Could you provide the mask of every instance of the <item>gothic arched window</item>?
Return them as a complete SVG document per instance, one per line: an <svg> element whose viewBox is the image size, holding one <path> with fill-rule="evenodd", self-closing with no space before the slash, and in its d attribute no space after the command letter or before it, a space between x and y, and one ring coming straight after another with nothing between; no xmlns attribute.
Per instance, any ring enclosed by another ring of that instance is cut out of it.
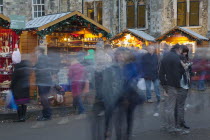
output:
<svg viewBox="0 0 210 140"><path fill-rule="evenodd" d="M144 1L143 0L139 0L138 2L137 9L137 27L140 28L145 28L146 26L146 6Z"/></svg>
<svg viewBox="0 0 210 140"><path fill-rule="evenodd" d="M93 3L90 3L86 2L87 8L87 17L92 18L90 19L94 20L94 8Z"/></svg>
<svg viewBox="0 0 210 140"><path fill-rule="evenodd" d="M187 14L186 16L187 10L187 4L186 0L178 0L177 3L177 25L180 26L186 26L187 24L186 20Z"/></svg>
<svg viewBox="0 0 210 140"><path fill-rule="evenodd" d="M192 26L198 26L199 24L199 11L200 1L198 0L190 0L190 5L189 20L189 25Z"/></svg>
<svg viewBox="0 0 210 140"><path fill-rule="evenodd" d="M102 24L103 21L102 20L103 9L103 5L102 1L100 2L98 2L97 9L97 20L99 24Z"/></svg>
<svg viewBox="0 0 210 140"><path fill-rule="evenodd" d="M127 2L127 28L134 28L135 26L135 3L134 2L130 0L130 1Z"/></svg>

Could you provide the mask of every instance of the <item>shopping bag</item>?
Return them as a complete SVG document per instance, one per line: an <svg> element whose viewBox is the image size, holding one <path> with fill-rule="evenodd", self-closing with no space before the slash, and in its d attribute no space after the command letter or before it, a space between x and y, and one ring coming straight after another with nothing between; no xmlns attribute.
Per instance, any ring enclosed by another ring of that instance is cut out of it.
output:
<svg viewBox="0 0 210 140"><path fill-rule="evenodd" d="M21 54L18 48L17 47L17 51L16 49L12 54L12 61L15 65L16 64L21 62Z"/></svg>
<svg viewBox="0 0 210 140"><path fill-rule="evenodd" d="M90 91L89 85L89 81L87 80L85 83L83 91L83 94L89 93Z"/></svg>
<svg viewBox="0 0 210 140"><path fill-rule="evenodd" d="M151 90L154 91L154 85L152 81L151 86Z"/></svg>
<svg viewBox="0 0 210 140"><path fill-rule="evenodd" d="M144 78L140 78L137 84L137 87L141 90L146 90L145 78L144 80Z"/></svg>
<svg viewBox="0 0 210 140"><path fill-rule="evenodd" d="M14 97L12 93L12 91L9 91L6 96L6 105L5 103L6 108L13 109L13 110L17 110L18 107L17 106L15 102Z"/></svg>
<svg viewBox="0 0 210 140"><path fill-rule="evenodd" d="M140 78L137 84L137 87L141 90L146 90L146 86L145 79L144 78ZM154 91L154 85L152 81L151 84L151 90Z"/></svg>
<svg viewBox="0 0 210 140"><path fill-rule="evenodd" d="M56 101L59 103L63 103L64 101L64 96L60 94L56 94Z"/></svg>

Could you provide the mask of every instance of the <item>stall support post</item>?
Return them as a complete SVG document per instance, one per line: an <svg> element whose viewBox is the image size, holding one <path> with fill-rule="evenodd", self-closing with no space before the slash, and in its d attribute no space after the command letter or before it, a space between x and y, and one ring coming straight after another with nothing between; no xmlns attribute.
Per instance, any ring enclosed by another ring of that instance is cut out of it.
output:
<svg viewBox="0 0 210 140"><path fill-rule="evenodd" d="M39 40L39 45L44 48L45 48L45 54L47 54L47 40L45 35L44 37Z"/></svg>

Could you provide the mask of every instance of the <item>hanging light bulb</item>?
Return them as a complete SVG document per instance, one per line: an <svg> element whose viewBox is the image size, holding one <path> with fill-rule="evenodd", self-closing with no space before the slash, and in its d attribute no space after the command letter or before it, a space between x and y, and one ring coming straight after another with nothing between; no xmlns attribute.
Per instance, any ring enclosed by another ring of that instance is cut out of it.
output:
<svg viewBox="0 0 210 140"><path fill-rule="evenodd" d="M125 36L128 41L131 37L131 36L132 35L128 34Z"/></svg>
<svg viewBox="0 0 210 140"><path fill-rule="evenodd" d="M67 38L65 36L64 41L67 41Z"/></svg>

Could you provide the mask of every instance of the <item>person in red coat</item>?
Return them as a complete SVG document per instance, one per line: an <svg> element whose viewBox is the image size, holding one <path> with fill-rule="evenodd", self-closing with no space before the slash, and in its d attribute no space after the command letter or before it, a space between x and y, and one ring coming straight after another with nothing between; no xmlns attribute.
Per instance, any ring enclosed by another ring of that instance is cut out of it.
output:
<svg viewBox="0 0 210 140"><path fill-rule="evenodd" d="M86 71L85 67L79 62L80 56L76 55L77 56L72 56L70 62L71 60L71 66L69 68L69 78L71 82L71 86L73 98L73 104L75 108L78 107L79 114L83 114L85 111L85 109L82 100L82 93L84 93L85 85L87 81Z"/></svg>

